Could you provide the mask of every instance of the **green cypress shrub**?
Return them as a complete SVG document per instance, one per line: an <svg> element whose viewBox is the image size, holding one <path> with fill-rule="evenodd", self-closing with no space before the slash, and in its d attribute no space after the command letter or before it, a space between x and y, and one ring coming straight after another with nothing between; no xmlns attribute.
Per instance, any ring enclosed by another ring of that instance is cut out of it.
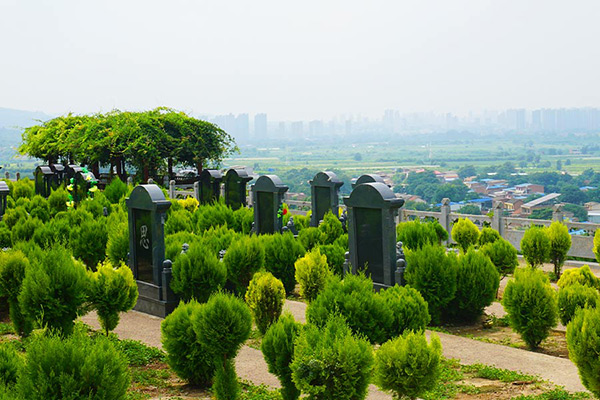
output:
<svg viewBox="0 0 600 400"><path fill-rule="evenodd" d="M586 307L591 308L595 307L598 300L600 300L600 295L596 289L588 286L584 286L578 283L574 283L559 290L558 295L558 314L561 322L565 327L571 320L577 310Z"/></svg>
<svg viewBox="0 0 600 400"><path fill-rule="evenodd" d="M47 222L50 218L50 212L48 200L43 197L39 195L35 195L31 201L28 206L29 206L28 211L32 218L37 218L43 222Z"/></svg>
<svg viewBox="0 0 600 400"><path fill-rule="evenodd" d="M466 254L462 254L458 259L457 280L457 288L454 299L449 306L454 316L460 318L468 320L473 320L482 315L484 308L492 304L495 299L499 284L500 277L498 272L488 256L470 247Z"/></svg>
<svg viewBox="0 0 600 400"><path fill-rule="evenodd" d="M216 371L214 378L213 390L218 400L234 400L238 398L239 390L234 364L235 357L242 345L248 338L251 332L252 318L250 310L242 300L232 295L221 293L215 293L199 311L192 316L193 327L200 342L211 351L214 357Z"/></svg>
<svg viewBox="0 0 600 400"><path fill-rule="evenodd" d="M600 286L600 281L591 271L589 265L585 265L579 268L575 268L566 270L558 281L557 284L560 288L564 288L575 283L578 283L585 286L593 287L599 290Z"/></svg>
<svg viewBox="0 0 600 400"><path fill-rule="evenodd" d="M223 260L227 269L227 280L231 283L237 294L243 296L254 274L264 268L265 260L265 252L261 240L256 236L249 237L247 236L241 236L233 241L227 250Z"/></svg>
<svg viewBox="0 0 600 400"><path fill-rule="evenodd" d="M478 227L471 221L467 218L459 218L457 222L452 227L451 235L453 239L459 246L462 252L466 253L469 247L475 245L478 241L480 233Z"/></svg>
<svg viewBox="0 0 600 400"><path fill-rule="evenodd" d="M245 295L245 299L254 317L254 320L260 333L264 335L269 326L275 322L281 314L285 297L285 291L282 282L276 278L269 272L257 272L251 281Z"/></svg>
<svg viewBox="0 0 600 400"><path fill-rule="evenodd" d="M165 238L165 258L175 262L178 257L182 254L182 245L186 243L191 246L192 244L200 241L202 237L194 234L190 232L181 231L171 235L167 235ZM213 254L217 254L213 250L211 246L204 246L209 248L205 249Z"/></svg>
<svg viewBox="0 0 600 400"><path fill-rule="evenodd" d="M48 199L48 203L50 212L53 217L59 212L67 212L67 203L69 200L69 195L65 189L61 187L56 190L52 191Z"/></svg>
<svg viewBox="0 0 600 400"><path fill-rule="evenodd" d="M392 336L392 326L394 319L392 308L389 307L385 297L375 295L371 279L361 274L356 275L348 274L342 281L337 277L332 278L316 298L309 305L306 311L306 315L308 322L320 327L324 326L332 315L339 314L344 317L348 326L356 333L363 335L373 343L382 343Z"/></svg>
<svg viewBox="0 0 600 400"><path fill-rule="evenodd" d="M315 227L309 227L299 231L298 236L298 240L307 251L309 251L320 244L324 244L325 236L322 231Z"/></svg>
<svg viewBox="0 0 600 400"><path fill-rule="evenodd" d="M128 263L129 245L129 227L127 221L113 226L109 224L108 230L106 250L107 257L113 265L117 265L121 263Z"/></svg>
<svg viewBox="0 0 600 400"><path fill-rule="evenodd" d="M11 235L12 243L15 244L19 242L24 242L28 241L32 239L36 230L43 228L43 223L37 218L33 218L29 217L25 219L20 219L14 226L11 231Z"/></svg>
<svg viewBox="0 0 600 400"><path fill-rule="evenodd" d="M5 223L1 222L0 223L0 249L8 248L12 247L12 237L10 229L7 227Z"/></svg>
<svg viewBox="0 0 600 400"><path fill-rule="evenodd" d="M541 266L545 262L549 260L551 246L550 239L543 228L533 226L526 230L520 244L521 250L526 261L533 268Z"/></svg>
<svg viewBox="0 0 600 400"><path fill-rule="evenodd" d="M110 183L106 186L104 190L104 194L109 201L113 204L118 204L121 199L127 196L128 192L128 188L127 184L120 180L119 176L113 176Z"/></svg>
<svg viewBox="0 0 600 400"><path fill-rule="evenodd" d="M597 229L594 235L593 244L593 251L597 261L600 263L600 229Z"/></svg>
<svg viewBox="0 0 600 400"><path fill-rule="evenodd" d="M230 226L233 230L239 233L246 235L250 233L254 219L254 213L252 209L244 207L242 207L232 212L232 222Z"/></svg>
<svg viewBox="0 0 600 400"><path fill-rule="evenodd" d="M16 350L14 346L10 345L10 343L0 343L0 387L12 388L16 383L18 378L19 372L23 365L23 361L21 356Z"/></svg>
<svg viewBox="0 0 600 400"><path fill-rule="evenodd" d="M93 340L83 333L78 333L69 338L63 339L57 336L40 336L31 342L27 348L25 365L22 369L17 385L18 391L22 398L30 400L60 400L64 399L83 400L125 399L130 380L126 360L107 338L100 336Z"/></svg>
<svg viewBox="0 0 600 400"><path fill-rule="evenodd" d="M554 264L554 272L557 278L560 278L562 269L568 252L571 246L571 237L568 229L565 225L558 221L555 221L545 230L550 242L549 260Z"/></svg>
<svg viewBox="0 0 600 400"><path fill-rule="evenodd" d="M104 216L104 208L109 216L112 211L112 204L106 198L102 192L96 191L93 198L89 198L81 201L79 205L79 209L89 212L93 217L94 219L98 219Z"/></svg>
<svg viewBox="0 0 600 400"><path fill-rule="evenodd" d="M200 312L202 305L192 299L190 302L186 303L181 302L176 309L163 320L161 324L161 342L167 354L167 362L170 368L182 379L191 384L203 387L208 387L211 385L215 370L213 355L205 345L199 341L193 326L193 315Z"/></svg>
<svg viewBox="0 0 600 400"><path fill-rule="evenodd" d="M494 241L484 244L481 248L481 252L490 258L490 259L496 268L502 279L503 278L513 273L518 264L517 251L512 244L503 238L500 238Z"/></svg>
<svg viewBox="0 0 600 400"><path fill-rule="evenodd" d="M16 208L11 208L7 209L2 219L2 220L11 231L12 229L20 220L24 220L30 217L29 216L25 208L21 206L17 206Z"/></svg>
<svg viewBox="0 0 600 400"><path fill-rule="evenodd" d="M407 251L406 256L407 265L405 273L406 282L412 287L419 291L427 303L432 323L437 324L441 323L442 312L448 304L454 298L456 290L457 264L457 258L453 253L447 254L444 248L440 246L428 244L417 250L411 251Z"/></svg>
<svg viewBox="0 0 600 400"><path fill-rule="evenodd" d="M300 295L309 302L315 299L319 293L333 276L328 266L326 256L321 254L318 248L316 248L309 252L303 257L299 259L295 262L295 276L300 286Z"/></svg>
<svg viewBox="0 0 600 400"><path fill-rule="evenodd" d="M478 243L480 247L485 245L488 244L493 243L501 239L499 232L492 228L488 227L484 227L481 231L479 236Z"/></svg>
<svg viewBox="0 0 600 400"><path fill-rule="evenodd" d="M230 227L235 226L233 214L233 210L222 203L218 202L211 205L204 205L199 207L194 214L194 218L196 222L196 232L203 232L211 227L226 226Z"/></svg>
<svg viewBox="0 0 600 400"><path fill-rule="evenodd" d="M600 309L596 308L586 309L576 313L567 327L567 344L570 359L577 367L583 385L597 397L600 397L600 359L598 356L598 350L600 347Z"/></svg>
<svg viewBox="0 0 600 400"><path fill-rule="evenodd" d="M301 324L297 323L292 315L288 313L283 313L276 322L269 327L263 338L261 345L262 352L270 372L277 376L282 386L281 393L283 400L295 400L299 398L300 392L296 387L292 379L292 372L290 366L293 358L295 341L299 334L302 328Z"/></svg>
<svg viewBox="0 0 600 400"><path fill-rule="evenodd" d="M516 270L514 279L508 282L504 292L502 303L508 314L511 327L518 333L530 348L536 348L548 335L550 331L557 324L557 308L556 293L550 284L546 275L541 271L530 268Z"/></svg>
<svg viewBox="0 0 600 400"><path fill-rule="evenodd" d="M101 326L105 330L107 337L109 332L115 329L119 322L119 313L131 310L136 304L138 297L138 287L131 270L128 266L121 264L115 269L109 261L99 265L96 272L90 272L90 281L88 295L88 300L93 308L97 311Z"/></svg>
<svg viewBox="0 0 600 400"><path fill-rule="evenodd" d="M205 248L198 243L193 243L186 254L182 254L173 262L171 287L175 293L179 294L183 301L187 301L194 299L202 303L206 302L210 298L211 294L220 290L224 287L227 276L227 269L224 263L220 261L215 254L211 252L207 252Z"/></svg>
<svg viewBox="0 0 600 400"><path fill-rule="evenodd" d="M439 245L440 239L433 223L427 222L422 222L418 219L411 221L401 222L396 226L397 240L402 242L405 249L414 250L421 249L425 244Z"/></svg>
<svg viewBox="0 0 600 400"><path fill-rule="evenodd" d="M331 271L336 275L343 278L343 268L345 260L345 256L346 250L343 248L335 244L329 244L327 245L320 245L317 247L320 252L327 257L327 263Z"/></svg>
<svg viewBox="0 0 600 400"><path fill-rule="evenodd" d="M400 286L396 285L392 287L377 293L376 296L381 296L392 313L393 321L388 331L387 339L402 335L405 331L424 331L425 327L429 324L431 318L428 311L428 306L420 293L409 286Z"/></svg>
<svg viewBox="0 0 600 400"><path fill-rule="evenodd" d="M323 244L332 244L344 233L341 221L330 211L324 215L323 221L318 228L322 234L322 240Z"/></svg>
<svg viewBox="0 0 600 400"><path fill-rule="evenodd" d="M354 336L341 316L332 316L322 329L312 325L306 326L295 341L293 361L290 366L292 373L292 378L298 389L312 399L319 400L338 400L365 399L373 366L373 352L370 343L359 336Z"/></svg>
<svg viewBox="0 0 600 400"><path fill-rule="evenodd" d="M348 251L349 247L348 234L342 234L333 244L344 249L344 251Z"/></svg>
<svg viewBox="0 0 600 400"><path fill-rule="evenodd" d="M310 212L306 215L296 214L292 215L288 213L287 215L293 216L294 220L295 227L300 231L310 226ZM288 222L284 220L285 224ZM284 218L286 217L285 215Z"/></svg>
<svg viewBox="0 0 600 400"><path fill-rule="evenodd" d="M26 272L29 267L29 261L21 251L17 250L6 252L0 252L0 297L7 297L8 301L10 318L16 333L22 336L31 331L30 322L23 314L20 307L18 299Z"/></svg>
<svg viewBox="0 0 600 400"><path fill-rule="evenodd" d="M408 332L403 335L384 343L375 353L374 383L383 391L391 391L396 399L408 398L415 399L434 387L440 376L440 362L442 354L441 343L437 335L432 333L429 346L423 332Z"/></svg>
<svg viewBox="0 0 600 400"><path fill-rule="evenodd" d="M13 199L17 200L22 198L26 199L30 199L34 196L35 192L34 182L27 177L14 182L13 181L10 194L13 198Z"/></svg>
<svg viewBox="0 0 600 400"><path fill-rule="evenodd" d="M283 284L287 294L292 293L296 285L295 270L295 263L300 257L304 256L306 252L303 246L296 240L291 232L287 232L282 234L266 235L261 236L262 241L265 251L265 269L273 274L277 278L281 280Z"/></svg>
<svg viewBox="0 0 600 400"><path fill-rule="evenodd" d="M166 221L164 228L165 235L170 235L179 232L193 232L192 214L188 211L184 209L179 210L171 212Z"/></svg>
<svg viewBox="0 0 600 400"><path fill-rule="evenodd" d="M22 312L30 322L41 323L41 326L49 328L67 336L72 333L75 319L85 303L87 290L89 283L85 267L80 263L74 260L70 253L63 247L55 247L44 251L36 250L34 259L30 258L30 266L26 271L22 284L22 289L18 297Z"/></svg>
<svg viewBox="0 0 600 400"><path fill-rule="evenodd" d="M214 253L217 256L221 250L227 250L233 241L242 236L242 235L231 229L226 226L217 226L215 227L211 227L203 232L199 239L203 246ZM188 242L189 245L192 242Z"/></svg>
<svg viewBox="0 0 600 400"><path fill-rule="evenodd" d="M69 244L73 252L73 256L83 261L88 268L94 269L99 263L105 259L108 234L106 222L102 220L89 219L83 221L77 226L73 228L70 235Z"/></svg>

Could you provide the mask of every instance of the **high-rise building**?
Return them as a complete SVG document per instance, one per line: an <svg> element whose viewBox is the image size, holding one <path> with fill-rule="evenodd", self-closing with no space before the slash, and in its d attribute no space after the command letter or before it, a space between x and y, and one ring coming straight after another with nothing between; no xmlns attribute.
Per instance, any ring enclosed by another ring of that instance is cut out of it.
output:
<svg viewBox="0 0 600 400"><path fill-rule="evenodd" d="M239 114L236 118L235 123L236 127L234 135L237 139L242 140L247 140L249 137L249 118L248 114Z"/></svg>
<svg viewBox="0 0 600 400"><path fill-rule="evenodd" d="M254 138L259 139L267 138L268 135L267 130L267 114L261 113L260 114L256 114L254 118Z"/></svg>
<svg viewBox="0 0 600 400"><path fill-rule="evenodd" d="M312 136L318 136L323 134L324 130L324 126L322 121L320 120L314 120L309 122L309 135Z"/></svg>
<svg viewBox="0 0 600 400"><path fill-rule="evenodd" d="M296 138L303 136L304 130L304 125L303 121L296 121L291 123L291 134Z"/></svg>

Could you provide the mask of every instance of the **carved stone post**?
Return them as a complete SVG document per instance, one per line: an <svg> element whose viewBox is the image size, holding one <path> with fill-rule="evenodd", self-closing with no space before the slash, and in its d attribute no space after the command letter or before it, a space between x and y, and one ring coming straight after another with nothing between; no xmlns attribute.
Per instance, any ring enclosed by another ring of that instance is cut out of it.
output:
<svg viewBox="0 0 600 400"><path fill-rule="evenodd" d="M557 204L553 206L552 220L554 221L558 221L562 223L564 220L564 215L563 211L562 206L561 204Z"/></svg>
<svg viewBox="0 0 600 400"><path fill-rule="evenodd" d="M491 227L497 231L500 235L502 237L504 237L504 229L503 212L504 208L502 202L496 202L496 203L493 208L492 226Z"/></svg>
<svg viewBox="0 0 600 400"><path fill-rule="evenodd" d="M170 199L175 199L175 183L177 183L173 180L169 181L169 195Z"/></svg>
<svg viewBox="0 0 600 400"><path fill-rule="evenodd" d="M442 201L440 221L439 221L442 226L448 233L448 241L444 244L448 244L452 241L451 234L451 227L450 214L451 210L450 205L450 199L445 197Z"/></svg>

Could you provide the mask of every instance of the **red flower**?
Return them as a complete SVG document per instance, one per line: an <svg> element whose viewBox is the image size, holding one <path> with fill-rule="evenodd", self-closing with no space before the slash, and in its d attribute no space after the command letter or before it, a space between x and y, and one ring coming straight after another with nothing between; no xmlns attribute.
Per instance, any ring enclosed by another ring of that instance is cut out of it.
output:
<svg viewBox="0 0 600 400"><path fill-rule="evenodd" d="M286 215L288 210L284 208L283 211L283 215Z"/></svg>

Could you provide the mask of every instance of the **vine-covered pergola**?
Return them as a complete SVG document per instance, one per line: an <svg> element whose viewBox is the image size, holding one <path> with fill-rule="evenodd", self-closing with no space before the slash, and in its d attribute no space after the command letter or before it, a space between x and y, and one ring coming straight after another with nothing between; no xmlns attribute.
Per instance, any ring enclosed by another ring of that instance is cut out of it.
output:
<svg viewBox="0 0 600 400"><path fill-rule="evenodd" d="M25 129L22 135L23 142L19 149L22 154L41 159L49 164L61 162L71 164L76 163L89 166L93 173L98 177L100 167L108 167L122 179L126 177L126 165L134 166L145 182L151 176L157 176L159 170L167 170L169 176L173 177L173 165L196 167L199 174L208 163L217 163L237 149L231 136L214 124L191 117L182 112L166 108L157 108L146 112L124 112L116 110L104 114L84 115L76 115L68 114Z"/></svg>

